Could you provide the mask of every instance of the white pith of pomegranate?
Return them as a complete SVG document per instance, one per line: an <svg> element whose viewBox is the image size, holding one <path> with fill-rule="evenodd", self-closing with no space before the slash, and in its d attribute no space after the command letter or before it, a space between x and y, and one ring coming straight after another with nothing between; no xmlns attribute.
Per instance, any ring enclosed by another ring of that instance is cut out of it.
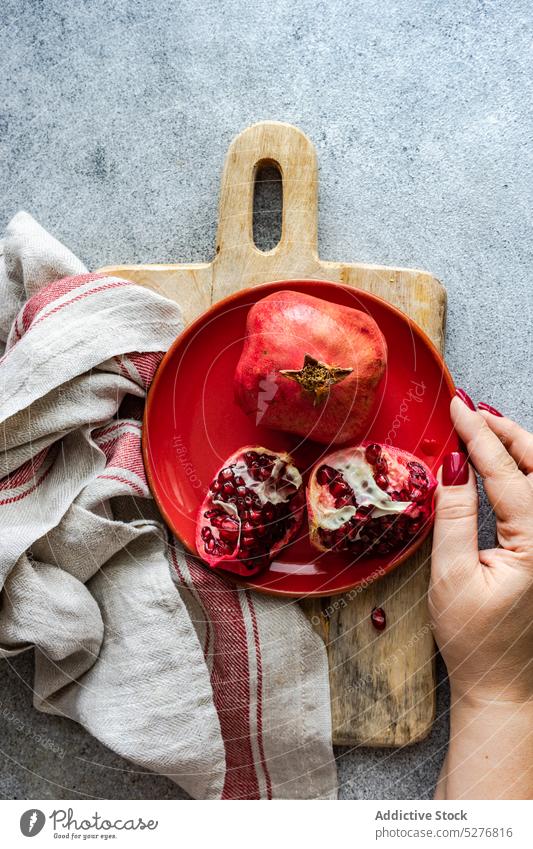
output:
<svg viewBox="0 0 533 849"><path fill-rule="evenodd" d="M349 551L355 558L364 554L386 554L407 546L428 524L432 516L433 495L437 482L430 470L423 462L409 452L376 443L363 443L331 453L313 469L307 491L307 501L311 543L321 550Z"/></svg>
<svg viewBox="0 0 533 849"><path fill-rule="evenodd" d="M304 492L301 475L288 454L275 452L261 447L244 447L232 455L215 475L198 515L196 534L197 552L211 568L219 568L243 576L251 576L268 566L274 556L297 532L303 518Z"/></svg>

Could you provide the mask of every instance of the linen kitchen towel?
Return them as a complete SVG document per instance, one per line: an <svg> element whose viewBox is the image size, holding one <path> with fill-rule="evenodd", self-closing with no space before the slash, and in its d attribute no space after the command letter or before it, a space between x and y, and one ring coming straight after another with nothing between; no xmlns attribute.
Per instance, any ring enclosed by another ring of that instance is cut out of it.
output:
<svg viewBox="0 0 533 849"><path fill-rule="evenodd" d="M2 398L0 418L0 647L4 657L35 647L34 705L38 710L75 719L112 750L144 769L168 776L195 798L330 798L336 795L336 772L332 753L327 663L324 646L298 607L236 588L186 554L165 529L148 489L141 456L142 401L163 353L183 327L178 305L126 280L88 272L82 263L23 212L10 222L0 249L0 379Z"/></svg>

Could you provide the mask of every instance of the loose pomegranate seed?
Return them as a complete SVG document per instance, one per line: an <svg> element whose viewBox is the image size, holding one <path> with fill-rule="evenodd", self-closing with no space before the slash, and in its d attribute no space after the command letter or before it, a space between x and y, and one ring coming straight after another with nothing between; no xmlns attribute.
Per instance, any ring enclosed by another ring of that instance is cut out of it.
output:
<svg viewBox="0 0 533 849"><path fill-rule="evenodd" d="M383 608L374 608L371 613L371 620L374 627L379 631L383 631L386 627L386 617Z"/></svg>

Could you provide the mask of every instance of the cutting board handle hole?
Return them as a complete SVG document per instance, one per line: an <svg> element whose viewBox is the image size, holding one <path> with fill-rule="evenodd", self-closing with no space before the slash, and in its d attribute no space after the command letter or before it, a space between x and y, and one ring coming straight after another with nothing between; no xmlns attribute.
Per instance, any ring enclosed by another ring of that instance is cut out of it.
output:
<svg viewBox="0 0 533 849"><path fill-rule="evenodd" d="M278 164L272 160L264 159L257 163L255 168L253 202L253 238L256 248L262 252L267 253L274 250L280 242L282 233L283 191L282 175Z"/></svg>

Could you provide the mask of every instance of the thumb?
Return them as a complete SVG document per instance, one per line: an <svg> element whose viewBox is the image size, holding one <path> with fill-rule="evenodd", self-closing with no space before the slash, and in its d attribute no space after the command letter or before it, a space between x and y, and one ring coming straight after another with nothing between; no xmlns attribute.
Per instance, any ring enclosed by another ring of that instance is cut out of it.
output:
<svg viewBox="0 0 533 849"><path fill-rule="evenodd" d="M479 563L479 556L477 535L478 529L478 499L475 475L467 460L466 455L461 452L454 452L443 457L443 464L438 474L440 484L437 488L435 496L435 518L432 555L432 578L436 580L443 579L462 570L473 563Z"/></svg>

